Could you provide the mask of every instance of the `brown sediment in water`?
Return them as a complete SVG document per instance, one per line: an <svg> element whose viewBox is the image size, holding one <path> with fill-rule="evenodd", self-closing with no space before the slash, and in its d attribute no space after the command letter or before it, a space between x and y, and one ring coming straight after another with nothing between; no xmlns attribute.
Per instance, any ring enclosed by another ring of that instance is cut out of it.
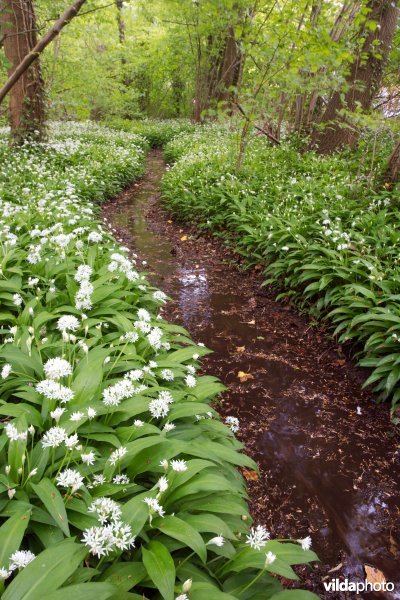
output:
<svg viewBox="0 0 400 600"><path fill-rule="evenodd" d="M205 343L214 352L204 360L204 371L218 376L227 387L218 409L222 415L234 415L240 419L241 429L238 435L260 467L260 477L256 480L253 473L246 473L252 514L256 522L266 524L274 538L300 538L310 535L322 562L312 571L301 569L303 585L323 597L333 599L358 597L344 592L324 592L323 580L346 577L365 580L364 565L372 565L383 572L387 580L395 583L395 593L363 594L364 598L400 598L400 534L399 530L400 494L400 440L390 423L388 407L377 405L371 395L360 390L366 373L355 366L325 333L289 307L274 301L272 292L260 287L263 279L258 272L241 272L239 259L215 238L199 237L194 229L172 221L159 204L159 185L165 166L161 152L153 150L149 155L146 176L103 207L103 215L116 230L117 236L145 262L150 281L173 298L164 311L165 317L186 327L196 341Z"/></svg>

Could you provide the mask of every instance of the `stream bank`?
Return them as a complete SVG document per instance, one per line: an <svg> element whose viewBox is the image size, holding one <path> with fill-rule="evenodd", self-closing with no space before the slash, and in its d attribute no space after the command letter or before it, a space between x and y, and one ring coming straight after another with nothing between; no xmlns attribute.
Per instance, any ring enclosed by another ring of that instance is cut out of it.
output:
<svg viewBox="0 0 400 600"><path fill-rule="evenodd" d="M321 562L312 573L301 574L306 586L325 598L355 598L354 594L324 592L322 581L336 577L365 578L364 565L370 565L383 572L387 580L395 583L395 593L370 595L364 593L363 598L400 598L399 466L400 460L399 443L391 426L387 407L376 405L369 393L360 390L365 376L323 332L289 307L274 301L272 292L260 287L263 279L257 270L244 273L236 256L215 238L198 237L194 229L173 222L160 205L160 181L165 168L161 152L153 150L148 156L146 176L103 206L103 215L116 231L116 235L143 261L150 280L172 298L164 312L166 318L187 328L196 341L204 343L214 351L203 363L206 372L220 377L227 389L218 408L222 415L234 415L240 419L241 427L238 437L245 443L247 451L260 465L260 478L246 471L252 513L256 522L266 524L273 537L301 538L310 535Z"/></svg>

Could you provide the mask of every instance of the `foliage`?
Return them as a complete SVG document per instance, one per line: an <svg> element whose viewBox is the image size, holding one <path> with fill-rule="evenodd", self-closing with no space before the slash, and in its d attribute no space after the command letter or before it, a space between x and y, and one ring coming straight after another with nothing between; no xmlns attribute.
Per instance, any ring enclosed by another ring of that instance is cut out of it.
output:
<svg viewBox="0 0 400 600"><path fill-rule="evenodd" d="M257 263L265 265L266 282L284 291L279 297L293 298L300 306L309 308L314 316L327 318L332 324L340 342L354 341L359 349L360 365L374 369L365 384L373 384L380 398L392 397L393 410L400 401L400 271L398 255L400 232L398 218L399 192L375 191L369 187L369 165L367 161L360 168L357 158L346 154L325 158L309 153L301 154L288 142L274 149L262 138L253 137L242 170L236 172L237 139L234 134L210 128L191 134L178 136L166 146L166 156L176 162L163 179L164 204L180 219L198 224L203 230L215 232L226 240L253 265ZM368 141L362 143L362 152L367 154ZM384 149L377 161L384 160Z"/></svg>
<svg viewBox="0 0 400 600"><path fill-rule="evenodd" d="M140 136L89 125L66 124L52 126L48 144L25 144L21 149L10 151L4 138L1 142L2 177L0 193L3 216L1 226L1 298L0 505L0 579L4 600L129 599L141 598L192 599L316 598L308 592L284 591L276 576L297 579L292 566L317 560L306 539L294 543L271 541L263 525L251 530L244 481L236 467L257 468L253 461L241 452L242 446L210 405L224 387L214 377L197 375L199 360L208 350L192 341L184 329L164 321L161 312L167 296L151 287L127 254L98 219L93 206L142 173L145 142Z"/></svg>
<svg viewBox="0 0 400 600"><path fill-rule="evenodd" d="M118 129L134 133L143 137L147 140L151 147L159 148L163 147L176 136L181 133L188 133L195 130L196 126L187 119L169 119L159 120L155 119L133 120L125 120L116 118L109 121L110 125Z"/></svg>

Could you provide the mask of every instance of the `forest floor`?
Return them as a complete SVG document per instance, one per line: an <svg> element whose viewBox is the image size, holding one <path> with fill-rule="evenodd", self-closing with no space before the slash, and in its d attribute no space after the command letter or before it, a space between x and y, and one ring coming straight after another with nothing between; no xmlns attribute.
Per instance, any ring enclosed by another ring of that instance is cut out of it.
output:
<svg viewBox="0 0 400 600"><path fill-rule="evenodd" d="M400 448L398 434L390 424L388 407L376 404L369 394L361 390L366 371L358 368L322 329L287 305L274 301L274 292L262 286L260 270L245 271L242 262L217 239L201 236L193 228L171 220L160 204L160 181L165 169L162 153L154 150L148 156L147 175L103 206L103 215L116 231L117 236L143 261L151 282L173 298L163 311L166 318L185 327L197 342L203 342L214 351L202 363L205 372L219 377L227 387L217 408L222 416L233 415L240 419L239 438L260 467L260 476L245 470L252 515L257 523L265 524L274 538L301 538L311 534L314 549L322 560L313 570L300 573L305 588L315 591L320 597L334 599L356 598L355 594L324 592L323 582L336 577L365 580L365 565L373 567L395 585L396 592L376 594L377 598L400 599L400 533L399 529L400 493ZM364 593L363 598L376 597Z"/></svg>

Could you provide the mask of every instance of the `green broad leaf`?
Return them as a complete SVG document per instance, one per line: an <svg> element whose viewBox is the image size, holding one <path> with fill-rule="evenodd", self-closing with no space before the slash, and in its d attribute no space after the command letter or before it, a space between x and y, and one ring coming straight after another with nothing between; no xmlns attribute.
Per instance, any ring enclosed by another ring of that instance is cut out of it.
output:
<svg viewBox="0 0 400 600"><path fill-rule="evenodd" d="M100 578L100 581L107 581L118 587L118 590L125 591L129 591L147 576L147 572L144 566L141 562L126 562L122 563L114 564L105 571Z"/></svg>
<svg viewBox="0 0 400 600"><path fill-rule="evenodd" d="M315 552L311 550L303 550L299 544L289 543L283 543L273 540L267 542L264 548L266 552L270 551L279 558L291 565L306 564L315 561L319 561L319 559Z"/></svg>
<svg viewBox="0 0 400 600"><path fill-rule="evenodd" d="M160 593L165 600L174 600L175 570L174 562L170 554L163 544L157 541L153 541L142 548L143 556L143 562L149 576Z"/></svg>
<svg viewBox="0 0 400 600"><path fill-rule="evenodd" d="M24 416L27 422L28 423L36 427L42 427L42 422L43 422L41 414L37 410L28 404L22 403L15 404L7 403L0 407L0 415L5 415L15 417L19 417Z"/></svg>
<svg viewBox="0 0 400 600"><path fill-rule="evenodd" d="M29 564L21 571L8 587L1 600L43 600L43 596L51 591L52 593L59 589L62 585L72 574L87 554L87 549L83 546L74 542L71 537L58 544L47 549L42 552Z"/></svg>
<svg viewBox="0 0 400 600"><path fill-rule="evenodd" d="M122 508L122 520L131 526L132 532L135 536L140 533L149 517L149 509L144 500L144 498L150 495L147 491L145 493L139 494L124 504Z"/></svg>
<svg viewBox="0 0 400 600"><path fill-rule="evenodd" d="M116 592L116 587L110 583L101 583L92 582L88 583L85 583L68 586L58 590L42 596L42 600L106 600L112 597Z"/></svg>
<svg viewBox="0 0 400 600"><path fill-rule="evenodd" d="M171 515L153 520L152 526L161 532L177 540L182 542L192 549L199 556L203 563L205 563L207 559L207 551L206 546L200 534L189 524L182 519Z"/></svg>
<svg viewBox="0 0 400 600"><path fill-rule="evenodd" d="M88 399L92 398L99 390L103 379L103 371L104 361L109 355L112 349L105 349L100 347L96 347L83 357L75 370L75 378L71 386L72 389L75 393L75 398L70 402L71 406L76 406Z"/></svg>
<svg viewBox="0 0 400 600"><path fill-rule="evenodd" d="M44 478L37 484L32 484L33 489L57 524L66 536L70 536L67 513L65 508L64 501L59 491L53 483L49 479Z"/></svg>
<svg viewBox="0 0 400 600"><path fill-rule="evenodd" d="M194 582L190 591L190 600L235 600L238 598L230 594L222 591L218 588L217 584L213 585L209 583L203 582Z"/></svg>
<svg viewBox="0 0 400 600"><path fill-rule="evenodd" d="M216 493L205 497L195 498L191 498L186 501L183 499L179 509L182 511L198 511L234 515L244 515L248 516L248 507L244 501L230 494L220 494Z"/></svg>
<svg viewBox="0 0 400 600"><path fill-rule="evenodd" d="M20 510L10 517L0 528L0 568L8 568L9 560L11 555L20 548L21 543L26 529L29 523L31 511L26 509L24 510Z"/></svg>
<svg viewBox="0 0 400 600"><path fill-rule="evenodd" d="M209 533L213 533L217 535L221 535L226 538L235 540L237 538L230 527L226 524L224 520L210 513L205 513L201 514L185 514L184 516L180 515L185 521L200 533L206 532Z"/></svg>

